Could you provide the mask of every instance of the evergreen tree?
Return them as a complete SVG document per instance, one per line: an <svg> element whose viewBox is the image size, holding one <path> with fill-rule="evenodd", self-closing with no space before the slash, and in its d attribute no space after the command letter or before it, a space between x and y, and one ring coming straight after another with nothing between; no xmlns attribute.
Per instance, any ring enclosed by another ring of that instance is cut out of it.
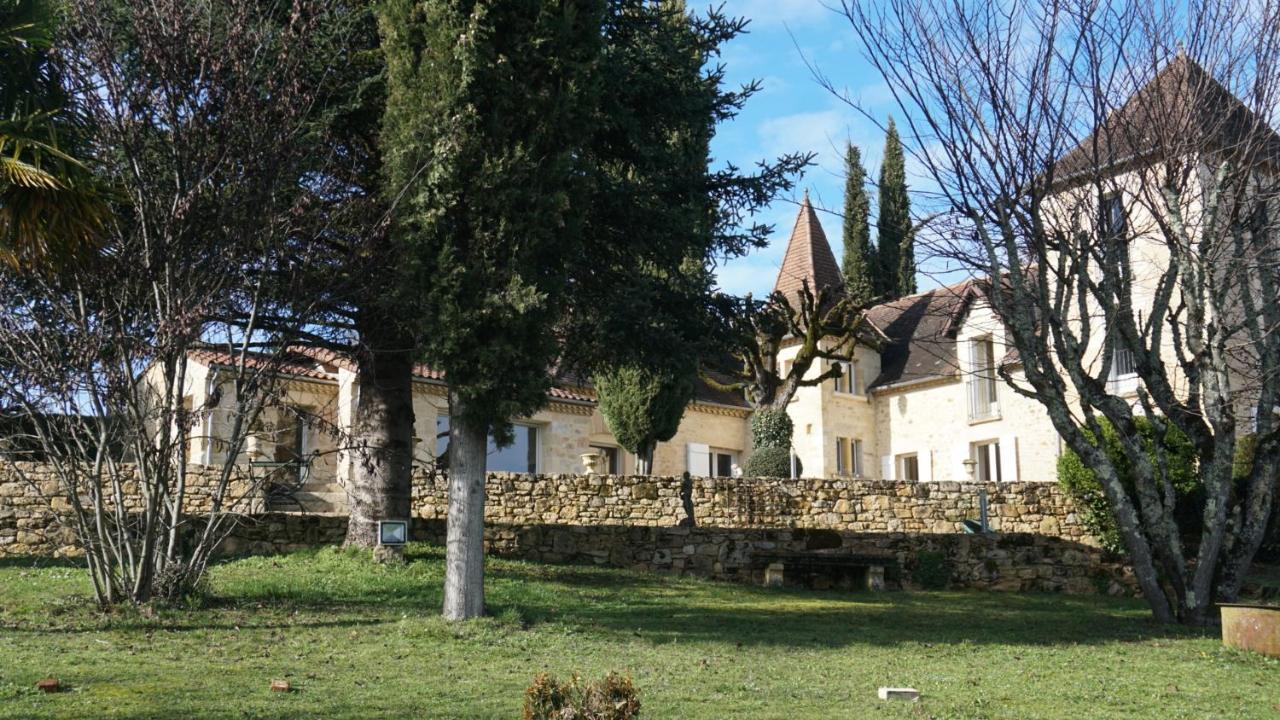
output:
<svg viewBox="0 0 1280 720"><path fill-rule="evenodd" d="M889 300L916 292L913 238L905 173L904 153L894 121L890 118L887 130L879 183L877 230L877 254L880 262L878 278L882 284L876 291Z"/></svg>
<svg viewBox="0 0 1280 720"><path fill-rule="evenodd" d="M770 228L738 224L785 188L810 157L794 155L744 176L735 169L709 170L709 142L716 123L732 117L755 88L722 90L723 70L710 61L746 24L711 12L695 18L684 15L681 3L644 0L567 0L499 4L474 1L387 0L379 9L387 74L387 101L382 140L389 198L398 199L393 231L409 248L421 296L425 360L447 376L450 401L449 501L444 615L455 620L483 614L483 538L486 435L509 441L512 419L530 415L545 403L553 366L577 369L636 367L664 381L641 403L654 438L666 433L671 391L689 398L693 370L669 359L706 340L711 301L710 259L738 254L765 242Z"/></svg>
<svg viewBox="0 0 1280 720"><path fill-rule="evenodd" d="M724 350L715 337L717 319L712 310L715 262L764 243L770 228L740 223L780 190L790 187L793 176L809 161L806 155L790 155L746 175L735 168L710 171L710 144L717 122L733 118L756 88L723 90L723 68L713 62L721 44L741 32L746 21L727 17L714 10L694 16L687 13L683 0L614 0L606 23L607 51L600 70L610 89L602 98L601 124L591 150L597 180L588 204L592 209L580 270L575 276L575 308L564 336L573 338L566 362L595 377L602 410L620 444L638 457L637 472L648 473L654 444L672 437L695 390L700 363Z"/></svg>
<svg viewBox="0 0 1280 720"><path fill-rule="evenodd" d="M857 303L867 303L875 296L877 263L870 239L869 218L869 202L865 189L865 170L862 164L859 148L848 142L846 150L846 181L844 211L842 268L847 289Z"/></svg>
<svg viewBox="0 0 1280 720"><path fill-rule="evenodd" d="M570 265L581 252L584 203L577 202L589 173L584 166L583 139L591 137L598 85L593 72L601 44L603 1L513 2L390 0L379 8L387 73L387 101L382 139L390 193L400 199L393 230L411 247L422 295L426 361L447 375L450 406L449 496L444 613L448 619L466 619L484 614L483 533L487 439L491 433L500 445L512 441L512 419L532 414L545 403L559 344L553 329L566 310Z"/></svg>

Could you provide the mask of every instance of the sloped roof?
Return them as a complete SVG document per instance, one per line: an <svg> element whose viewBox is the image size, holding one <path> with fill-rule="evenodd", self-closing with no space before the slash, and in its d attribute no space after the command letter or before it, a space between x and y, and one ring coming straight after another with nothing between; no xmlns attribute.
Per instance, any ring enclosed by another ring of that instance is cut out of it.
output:
<svg viewBox="0 0 1280 720"><path fill-rule="evenodd" d="M971 302L980 293L976 283L970 280L955 285L939 288L878 305L867 310L867 320L889 339L881 353L881 373L869 384L869 389L957 376L958 362L955 338Z"/></svg>
<svg viewBox="0 0 1280 720"><path fill-rule="evenodd" d="M1280 165L1280 136L1238 98L1222 85L1197 62L1184 54L1179 54L1075 147L1069 151L1054 165L1055 184L1069 184L1094 172L1108 171L1174 151L1185 151L1187 142L1195 143L1203 150L1231 150L1253 142L1257 154L1253 159Z"/></svg>
<svg viewBox="0 0 1280 720"><path fill-rule="evenodd" d="M824 231L806 192L788 243L773 289L784 294L793 301L800 293L803 283L807 281L811 290L816 293L823 286L843 287L843 278Z"/></svg>
<svg viewBox="0 0 1280 720"><path fill-rule="evenodd" d="M325 366L354 371L357 365L350 356L330 349L312 346L291 346L279 357L263 354L250 354L246 361L250 367L270 367L282 374L324 381L337 382L336 372ZM219 350L202 348L191 351L189 355L190 359L208 366L233 366L239 361L234 354ZM594 398L554 384L547 392L552 399L578 403L594 403ZM413 371L414 378L443 385L445 377L443 372L422 364L415 364Z"/></svg>
<svg viewBox="0 0 1280 720"><path fill-rule="evenodd" d="M244 359L246 368L258 370L269 369L284 375L326 381L333 381L335 377L307 355L290 349L279 356L260 353L246 353ZM211 367L237 367L240 362L239 354L212 348L200 348L189 351L188 357L195 362Z"/></svg>

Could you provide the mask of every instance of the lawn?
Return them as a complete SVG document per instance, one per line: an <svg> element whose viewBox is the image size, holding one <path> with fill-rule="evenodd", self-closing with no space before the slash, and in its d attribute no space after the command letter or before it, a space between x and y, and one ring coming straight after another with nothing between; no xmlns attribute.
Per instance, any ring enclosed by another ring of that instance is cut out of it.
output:
<svg viewBox="0 0 1280 720"><path fill-rule="evenodd" d="M1280 662L1221 648L1215 635L1155 626L1137 601L1094 597L961 593L845 593L763 589L602 569L491 561L488 575L491 618L458 626L437 618L443 569L441 548L417 545L403 567L374 566L359 555L332 549L231 561L214 568L206 599L192 607L101 613L87 600L88 585L79 567L0 561L0 718L251 718L262 717L519 718L522 691L536 672L598 676L612 669L629 673L640 690L645 718L1198 718L1274 718L1280 715ZM880 702L876 687L907 684L924 692L919 704ZM73 690L44 696L32 688L44 676L58 676ZM269 682L290 679L295 693L271 693Z"/></svg>

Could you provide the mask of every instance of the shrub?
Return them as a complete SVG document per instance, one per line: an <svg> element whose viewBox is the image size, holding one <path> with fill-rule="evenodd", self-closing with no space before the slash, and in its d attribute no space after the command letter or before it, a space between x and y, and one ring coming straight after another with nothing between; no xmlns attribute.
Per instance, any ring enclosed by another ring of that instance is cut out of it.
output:
<svg viewBox="0 0 1280 720"><path fill-rule="evenodd" d="M751 428L754 448L775 448L790 449L793 430L793 424L785 410L758 410L753 415L751 421Z"/></svg>
<svg viewBox="0 0 1280 720"><path fill-rule="evenodd" d="M545 673L537 675L526 691L522 718L526 720L631 720L639 717L640 702L630 678L611 673L600 681L584 683L575 675L567 682L560 681Z"/></svg>
<svg viewBox="0 0 1280 720"><path fill-rule="evenodd" d="M763 477L788 478L791 474L791 455L789 449L780 447L767 447L757 447L747 459L743 468L743 474L747 477Z"/></svg>
<svg viewBox="0 0 1280 720"><path fill-rule="evenodd" d="M599 396L599 408L615 438L628 451L637 453L657 442L670 440L677 431L686 408L694 396L694 373L682 374L667 370L656 370L636 365L597 370L594 380Z"/></svg>
<svg viewBox="0 0 1280 720"><path fill-rule="evenodd" d="M927 590L943 590L949 586L952 569L951 564L944 553L939 551L920 551L916 557L916 567L912 574L912 580L918 586Z"/></svg>
<svg viewBox="0 0 1280 720"><path fill-rule="evenodd" d="M1074 501L1085 529L1108 551L1123 553L1125 548L1106 495L1094 472L1070 449L1059 457L1057 468L1059 485ZM1196 458L1194 446L1180 430L1170 425L1161 441L1168 473L1176 494L1175 518L1183 533L1199 532L1204 501L1203 490L1196 474ZM1130 497L1137 503L1132 470L1118 435L1110 423L1102 418L1102 445ZM1145 418L1135 418L1134 422L1152 465L1158 462L1155 427Z"/></svg>

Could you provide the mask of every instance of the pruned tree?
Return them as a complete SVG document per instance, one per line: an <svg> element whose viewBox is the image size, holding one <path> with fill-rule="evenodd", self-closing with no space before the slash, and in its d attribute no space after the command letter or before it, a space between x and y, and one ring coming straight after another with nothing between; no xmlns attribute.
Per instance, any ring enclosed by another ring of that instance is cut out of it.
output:
<svg viewBox="0 0 1280 720"><path fill-rule="evenodd" d="M87 0L67 6L66 34L57 42L66 84L87 122L86 163L112 191L112 217L92 243L96 253L49 274L10 269L0 275L5 312L0 317L0 404L16 408L57 481L56 496L69 503L69 525L87 563L100 603L177 597L197 584L218 544L243 512L255 509L262 479L241 473L242 452L264 409L277 402L276 372L290 337L283 326L267 334L253 320L228 324L227 317L289 316L301 326L311 317L304 286L282 282L283 269L307 264L305 233L305 170L316 165L315 148L301 139L316 97L308 66L333 51L314 31L329 4L299 0L283 9L245 0L209 3ZM226 426L217 458L197 488L187 466L192 441L214 418ZM212 391L206 407L192 407L191 353L218 352L218 369L206 379Z"/></svg>
<svg viewBox="0 0 1280 720"><path fill-rule="evenodd" d="M1061 437L1102 485L1139 585L1159 622L1209 623L1214 602L1236 599L1273 509L1280 442L1274 410L1280 397L1280 312L1277 306L1275 205L1280 139L1274 131L1280 96L1280 12L1274 2L1098 3L1070 0L1010 6L923 3L916 0L892 0L878 6L845 2L842 9L874 64L891 86L948 222L929 233L929 251L985 279L990 302L1023 366L1020 373L1000 372L1016 391L1041 403ZM1174 426L1195 448L1195 474L1206 498L1198 539L1179 532L1171 471L1162 453L1150 454L1137 425L1142 417L1158 436ZM1104 422L1114 429L1133 483L1131 496L1114 460L1100 447ZM1235 447L1256 429L1256 456L1251 469L1232 483Z"/></svg>
<svg viewBox="0 0 1280 720"><path fill-rule="evenodd" d="M725 381L709 374L703 378L717 389L742 393L756 411L784 411L799 388L816 386L843 373L842 362L851 361L858 342L875 342L874 335L868 334L863 305L847 294L842 286L824 286L815 293L806 280L794 298L777 291L764 301L723 296L719 300L722 323L722 337L728 361L715 366ZM793 345L799 346L788 363L780 364L780 351ZM809 372L822 358L833 362L818 373Z"/></svg>

